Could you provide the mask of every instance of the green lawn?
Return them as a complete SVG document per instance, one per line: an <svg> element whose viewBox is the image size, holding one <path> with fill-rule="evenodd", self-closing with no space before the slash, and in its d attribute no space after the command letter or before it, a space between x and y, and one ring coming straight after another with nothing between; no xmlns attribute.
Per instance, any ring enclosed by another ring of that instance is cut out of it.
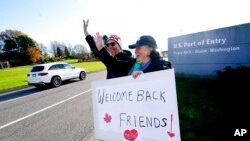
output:
<svg viewBox="0 0 250 141"><path fill-rule="evenodd" d="M1 69L0 72L0 91L4 91L10 89L18 88L19 87L23 87L27 86L27 75L30 70L32 67L32 65L28 66L17 67L8 69ZM103 63L99 62L85 62L77 63L77 60L66 60L65 62L71 63L73 66L83 68L87 71L87 73L93 72L106 69Z"/></svg>
<svg viewBox="0 0 250 141"><path fill-rule="evenodd" d="M22 66L24 67L19 67L7 69L1 69L0 72L0 91L10 89L19 87L27 85L27 74L31 68L31 66Z"/></svg>

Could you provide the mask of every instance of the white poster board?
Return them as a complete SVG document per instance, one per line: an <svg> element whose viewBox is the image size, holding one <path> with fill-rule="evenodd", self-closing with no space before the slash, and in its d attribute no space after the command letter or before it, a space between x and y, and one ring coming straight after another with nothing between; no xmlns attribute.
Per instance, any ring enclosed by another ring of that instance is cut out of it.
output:
<svg viewBox="0 0 250 141"><path fill-rule="evenodd" d="M100 140L109 141L180 141L180 135L179 120L177 102L175 79L174 69L168 69L170 70L159 71L150 73L146 73L141 75L135 79L130 76L92 82L92 89L93 111L94 123L95 137Z"/></svg>

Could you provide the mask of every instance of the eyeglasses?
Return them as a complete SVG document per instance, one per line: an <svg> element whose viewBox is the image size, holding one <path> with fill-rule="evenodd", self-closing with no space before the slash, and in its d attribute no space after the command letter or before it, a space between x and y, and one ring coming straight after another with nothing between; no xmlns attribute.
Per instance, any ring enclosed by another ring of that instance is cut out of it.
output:
<svg viewBox="0 0 250 141"><path fill-rule="evenodd" d="M115 46L116 43L114 42L110 42L112 43L107 43L106 45L107 47L112 46L112 47Z"/></svg>

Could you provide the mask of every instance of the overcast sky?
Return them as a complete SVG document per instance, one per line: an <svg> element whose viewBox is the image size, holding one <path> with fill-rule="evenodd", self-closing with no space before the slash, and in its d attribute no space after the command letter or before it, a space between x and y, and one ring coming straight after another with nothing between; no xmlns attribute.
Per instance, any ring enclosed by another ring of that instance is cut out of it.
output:
<svg viewBox="0 0 250 141"><path fill-rule="evenodd" d="M250 22L250 0L165 0L0 0L0 31L11 29L19 30L27 34L39 43L49 46L50 42L54 40L65 43L76 44L82 44L87 46L83 33L82 22L83 19L90 19L89 31L92 35L99 31L102 34L116 34L121 37L124 49L128 49L128 45L133 43L142 35L152 35L157 41L159 51L167 50L167 38L182 35L224 27L236 25Z"/></svg>

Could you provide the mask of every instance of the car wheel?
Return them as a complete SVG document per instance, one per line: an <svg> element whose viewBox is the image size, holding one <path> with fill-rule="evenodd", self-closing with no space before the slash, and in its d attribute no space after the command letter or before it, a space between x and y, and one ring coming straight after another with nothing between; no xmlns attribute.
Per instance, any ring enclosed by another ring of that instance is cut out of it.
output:
<svg viewBox="0 0 250 141"><path fill-rule="evenodd" d="M57 87L61 85L62 81L62 79L58 76L56 76L52 78L51 83L52 88L53 87Z"/></svg>
<svg viewBox="0 0 250 141"><path fill-rule="evenodd" d="M86 77L86 73L82 71L83 72L80 72L79 78L80 80L84 80Z"/></svg>

